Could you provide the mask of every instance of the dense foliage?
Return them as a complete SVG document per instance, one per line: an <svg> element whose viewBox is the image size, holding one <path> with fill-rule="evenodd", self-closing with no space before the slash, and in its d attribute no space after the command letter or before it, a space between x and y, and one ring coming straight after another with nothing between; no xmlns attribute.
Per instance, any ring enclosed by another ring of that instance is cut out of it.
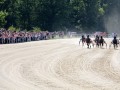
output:
<svg viewBox="0 0 120 90"><path fill-rule="evenodd" d="M105 16L110 14L111 10L114 8L119 8L120 1L118 0L0 0L0 27L3 27L8 28L12 26L16 27L14 28L19 28L22 30L31 30L34 28L38 28L41 30L55 31L56 30L75 30L82 31L84 30L89 31L100 30L104 30L104 18Z"/></svg>

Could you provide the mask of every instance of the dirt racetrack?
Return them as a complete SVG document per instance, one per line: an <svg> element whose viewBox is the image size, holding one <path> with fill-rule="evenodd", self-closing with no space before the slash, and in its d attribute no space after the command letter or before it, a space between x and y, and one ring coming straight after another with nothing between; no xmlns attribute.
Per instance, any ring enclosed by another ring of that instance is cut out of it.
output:
<svg viewBox="0 0 120 90"><path fill-rule="evenodd" d="M118 50L114 50L113 47L111 49L104 47L106 48L101 49L97 48L87 49L86 47L82 47L78 45L78 43L79 39L74 38L76 39L65 39L55 40L43 41L33 42L18 44L4 45L0 45L0 90L120 90L120 61L119 57L120 53L119 47ZM109 42L108 38L106 40Z"/></svg>

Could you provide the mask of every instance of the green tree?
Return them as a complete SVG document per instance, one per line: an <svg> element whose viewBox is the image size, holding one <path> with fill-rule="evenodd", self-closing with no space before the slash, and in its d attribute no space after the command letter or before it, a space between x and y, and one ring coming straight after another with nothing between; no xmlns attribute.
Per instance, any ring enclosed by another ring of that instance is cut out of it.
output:
<svg viewBox="0 0 120 90"><path fill-rule="evenodd" d="M8 14L3 8L3 7L5 0L0 0L0 27L5 27L3 26L7 23L6 18Z"/></svg>
<svg viewBox="0 0 120 90"><path fill-rule="evenodd" d="M41 30L46 30L50 31L70 29L78 30L82 30L86 29L86 30L90 29L89 31L95 28L95 30L102 29L104 30L104 17L110 14L111 12L111 10L117 9L117 11L119 11L120 5L120 1L118 0L58 0L60 1L56 0L1 0L0 2L1 20L1 26L4 27L8 28L8 27L12 26L16 28L21 28L22 30L26 29L27 30L31 30L35 27L41 28Z"/></svg>
<svg viewBox="0 0 120 90"><path fill-rule="evenodd" d="M5 19L8 14L8 13L4 11L5 12L1 11L0 12L0 26L1 28L5 26L3 25L5 25L7 21Z"/></svg>

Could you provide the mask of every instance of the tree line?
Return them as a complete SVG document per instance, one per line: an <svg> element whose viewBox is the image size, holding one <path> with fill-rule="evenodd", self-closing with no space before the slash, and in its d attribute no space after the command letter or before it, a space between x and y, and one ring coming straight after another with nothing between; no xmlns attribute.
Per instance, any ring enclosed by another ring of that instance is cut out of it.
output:
<svg viewBox="0 0 120 90"><path fill-rule="evenodd" d="M39 28L44 31L45 30L49 31L62 30L66 30L89 31L100 30L104 31L104 17L110 14L112 9L115 8L119 10L120 2L119 0L0 0L0 27L3 28L8 28L12 26L21 30L31 30L36 27Z"/></svg>

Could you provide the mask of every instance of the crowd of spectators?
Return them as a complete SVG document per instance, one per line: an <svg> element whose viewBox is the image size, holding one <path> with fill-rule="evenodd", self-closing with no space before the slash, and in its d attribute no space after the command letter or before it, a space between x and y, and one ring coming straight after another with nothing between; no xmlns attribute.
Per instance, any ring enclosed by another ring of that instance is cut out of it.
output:
<svg viewBox="0 0 120 90"><path fill-rule="evenodd" d="M56 34L57 35L61 37L63 37L64 33L62 32L52 32L44 31L36 32L32 32L18 31L13 31L4 29L0 29L0 44L4 44L17 43L28 42L33 41L46 40L50 39L55 38Z"/></svg>

